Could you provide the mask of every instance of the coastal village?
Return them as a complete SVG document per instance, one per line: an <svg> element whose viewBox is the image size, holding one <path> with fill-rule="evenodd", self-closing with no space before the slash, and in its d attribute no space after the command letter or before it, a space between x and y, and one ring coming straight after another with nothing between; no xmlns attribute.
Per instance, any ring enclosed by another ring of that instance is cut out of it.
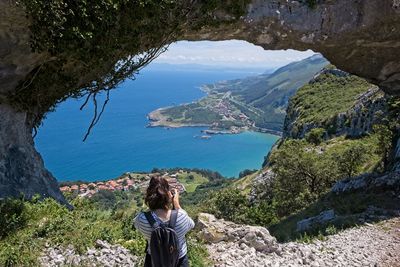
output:
<svg viewBox="0 0 400 267"><path fill-rule="evenodd" d="M235 100L230 91L224 94L218 93L209 93L209 95L199 101L198 107L191 109L192 104L184 104L179 107L186 107L186 111L181 113L178 110L178 115L172 115L172 113L176 107L171 107L158 109L148 114L147 118L150 120L148 127L165 127L168 129L177 127L192 126L207 126L209 129L202 131L205 135L199 137L203 139L207 139L211 138L211 135L220 134L238 134L244 131L255 128L255 123L244 113L237 107L245 105ZM219 115L220 119L210 120L206 119L200 122L194 122L192 117L188 116L188 113L192 114L194 112L202 112ZM262 111L256 110L250 110L256 113ZM185 112L190 109L193 112ZM248 107L242 107L248 109Z"/></svg>
<svg viewBox="0 0 400 267"><path fill-rule="evenodd" d="M186 191L186 190L183 184L178 181L178 176L185 172L181 170L171 174L167 172L163 173L158 173L140 174L127 172L120 177L112 180L95 182L74 184L72 185L61 186L60 189L63 193L76 193L80 197L86 197L90 198L98 192L103 190L108 191L121 191L140 190L144 191L147 189L149 182L151 178L160 176L166 178L171 188L176 189L181 193Z"/></svg>

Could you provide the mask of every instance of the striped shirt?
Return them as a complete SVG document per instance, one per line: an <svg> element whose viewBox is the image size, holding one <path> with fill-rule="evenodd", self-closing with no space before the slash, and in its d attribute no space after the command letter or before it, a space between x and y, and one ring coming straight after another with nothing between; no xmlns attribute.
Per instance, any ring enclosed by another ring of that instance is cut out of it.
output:
<svg viewBox="0 0 400 267"><path fill-rule="evenodd" d="M187 253L187 246L185 237L186 233L190 231L195 225L192 219L188 215L186 211L182 209L178 209L177 220L175 228L177 235L180 247L179 258L184 257ZM150 241L152 230L153 230L150 224L147 220L143 212L141 212L135 217L134 222L135 228L141 232L144 236L147 241ZM153 211L152 214L156 221L164 223L168 223L170 221L162 221Z"/></svg>

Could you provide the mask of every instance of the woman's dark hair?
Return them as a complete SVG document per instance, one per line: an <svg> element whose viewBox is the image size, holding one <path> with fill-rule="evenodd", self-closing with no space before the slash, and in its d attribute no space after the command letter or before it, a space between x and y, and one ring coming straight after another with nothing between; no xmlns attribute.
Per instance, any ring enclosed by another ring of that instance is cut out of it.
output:
<svg viewBox="0 0 400 267"><path fill-rule="evenodd" d="M171 201L171 199L169 195L170 187L166 179L162 177L152 177L149 184L145 197L145 202L148 207L152 210L161 209L165 209L170 205Z"/></svg>

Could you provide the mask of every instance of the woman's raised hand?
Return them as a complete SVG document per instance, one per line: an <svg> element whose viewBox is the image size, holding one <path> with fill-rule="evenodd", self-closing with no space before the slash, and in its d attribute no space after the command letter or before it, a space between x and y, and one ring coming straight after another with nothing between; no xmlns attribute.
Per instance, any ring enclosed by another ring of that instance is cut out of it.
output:
<svg viewBox="0 0 400 267"><path fill-rule="evenodd" d="M172 201L175 208L176 209L180 209L181 207L179 201L179 191L176 189L174 189L174 193Z"/></svg>

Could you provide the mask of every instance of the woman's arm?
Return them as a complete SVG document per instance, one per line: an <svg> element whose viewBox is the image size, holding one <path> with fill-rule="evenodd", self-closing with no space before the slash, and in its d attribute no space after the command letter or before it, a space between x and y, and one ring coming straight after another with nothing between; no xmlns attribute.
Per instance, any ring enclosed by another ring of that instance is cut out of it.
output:
<svg viewBox="0 0 400 267"><path fill-rule="evenodd" d="M179 202L179 191L176 189L174 189L175 194L174 195L172 200L174 208L178 210L178 209L182 209Z"/></svg>
<svg viewBox="0 0 400 267"><path fill-rule="evenodd" d="M179 213L181 213L181 217L180 215L178 221L183 224L185 233L189 231L194 228L195 224L193 220L192 220L184 209L180 206L179 199L179 194L178 190L175 189L175 193L173 197L173 204L176 210L178 210Z"/></svg>

